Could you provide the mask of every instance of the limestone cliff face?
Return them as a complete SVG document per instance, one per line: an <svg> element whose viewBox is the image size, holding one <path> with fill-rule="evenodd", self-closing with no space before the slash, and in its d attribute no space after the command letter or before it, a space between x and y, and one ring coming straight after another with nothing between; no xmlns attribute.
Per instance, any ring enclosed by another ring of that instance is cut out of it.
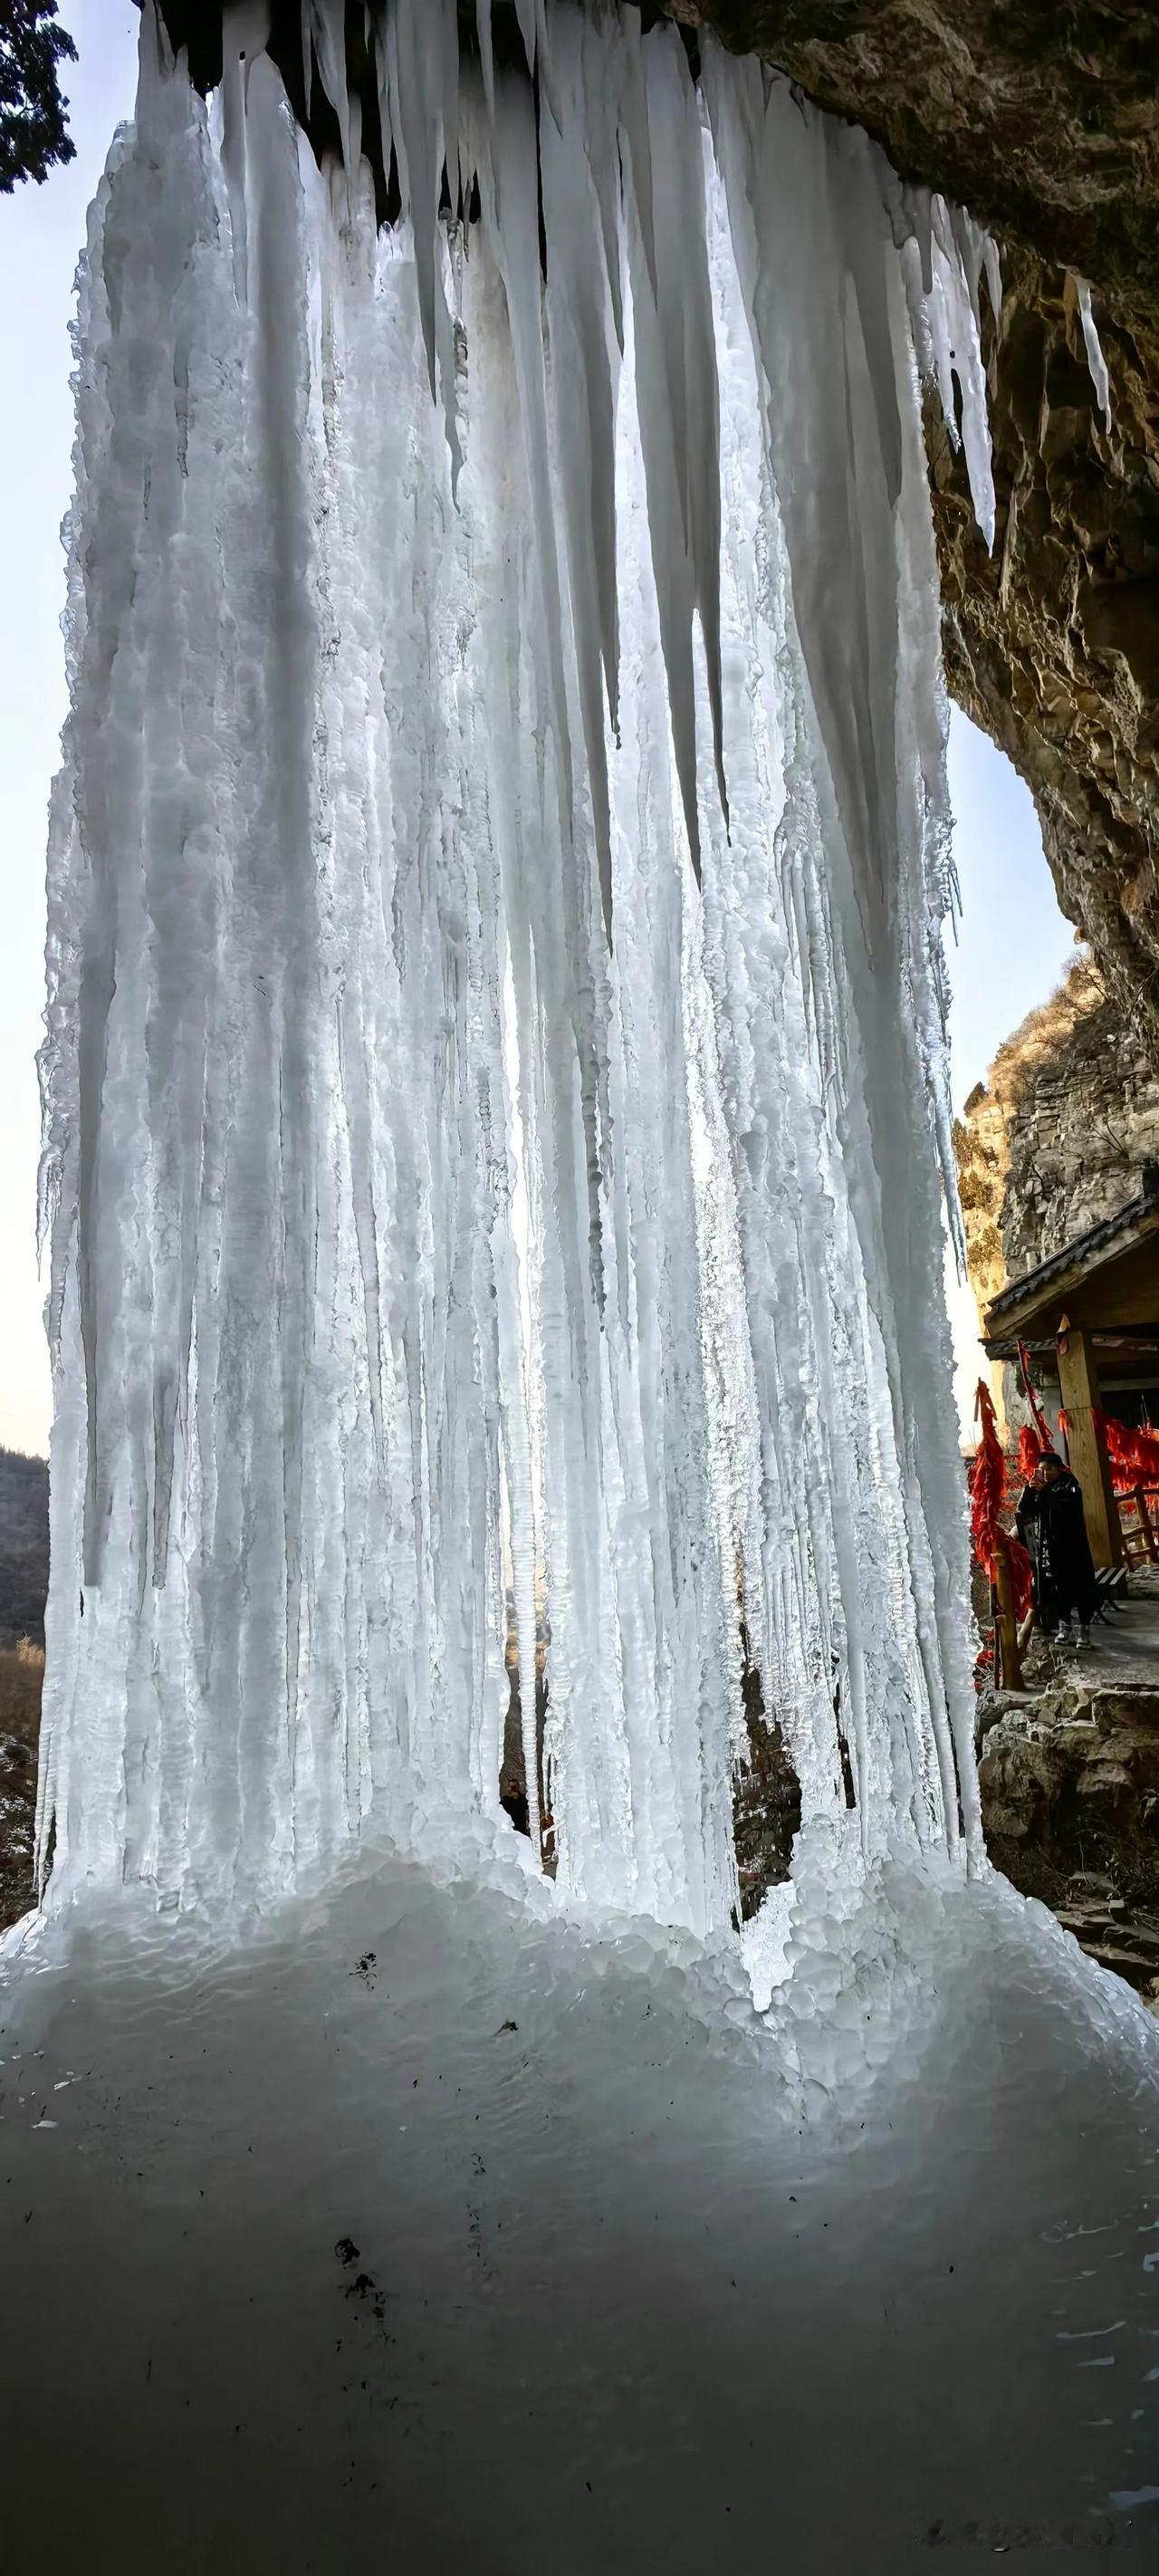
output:
<svg viewBox="0 0 1159 2576"><path fill-rule="evenodd" d="M1142 1162L1159 1157L1159 1080L1146 1038L1128 1027L1095 966L1079 957L1050 1001L1031 1014L999 1051L986 1080L971 1096L955 1134L972 1287L982 1311L1001 1288L1062 1248L1085 1228L1115 1213L1138 1193Z"/></svg>
<svg viewBox="0 0 1159 2576"><path fill-rule="evenodd" d="M1005 750L1032 788L1062 909L1084 934L1128 1017L1143 1015L1153 1056L1159 1027L1159 419L1154 400L1159 370L1148 358L1152 343L1137 340L1095 299L1111 384L1111 428L1104 427L1088 368L1072 278L1024 252L1007 253L1000 324L986 322L998 511L995 549L989 559L974 524L963 469L931 404L927 422L943 588L943 637L948 683L963 707Z"/></svg>
<svg viewBox="0 0 1159 2576"><path fill-rule="evenodd" d="M1003 1238L1002 1221L1009 1164L1005 1108L1001 1099L992 1096L985 1085L979 1084L968 1100L964 1119L955 1122L954 1139L970 1281L981 1318L1010 1277Z"/></svg>

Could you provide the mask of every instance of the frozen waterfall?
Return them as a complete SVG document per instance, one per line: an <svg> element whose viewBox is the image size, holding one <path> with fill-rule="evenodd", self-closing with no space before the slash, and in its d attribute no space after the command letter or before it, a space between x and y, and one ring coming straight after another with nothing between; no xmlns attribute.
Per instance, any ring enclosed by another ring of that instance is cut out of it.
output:
<svg viewBox="0 0 1159 2576"><path fill-rule="evenodd" d="M922 379L962 440L982 530L994 523L976 299L994 254L964 216L905 192L865 137L819 118L771 74L595 0L519 0L460 57L456 0L396 0L370 13L398 219L380 228L342 55L342 0L304 0L310 80L330 94L346 159L318 172L246 0L208 111L144 14L138 120L116 142L82 264L68 629L72 706L52 825L44 1189L57 1395L41 1844L46 1907L0 1941L0 2411L10 2455L3 2526L12 2566L322 2576L388 2563L403 2576L710 2576L722 2566L881 2576L1029 2550L1037 2567L1152 2566L1159 2483L1155 2022L981 1858L972 1752L964 1507L940 1280L948 1154L940 930L952 896ZM803 1788L792 1875L736 1940L732 1800L748 1649ZM532 1836L499 1809L500 1748L517 1652ZM537 1658L558 1883L538 1867Z"/></svg>
<svg viewBox="0 0 1159 2576"><path fill-rule="evenodd" d="M696 80L678 30L572 0L525 0L526 64L499 63L479 0L477 58L460 57L456 0L398 0L374 15L384 151L404 212L380 230L345 78L340 0L309 0L306 69L338 110L346 163L320 174L294 124L253 8L228 14L226 79L208 110L144 12L137 122L116 141L82 261L68 623L72 709L52 819L44 1188L57 1404L41 1853L54 1902L89 1881L145 1880L166 1904L261 1907L371 1833L411 1853L477 1853L496 1832L509 1625L517 1638L534 1831L536 1651L549 1695L544 1767L564 1890L711 1936L735 1905L730 1782L742 1739L740 1619L802 1780L806 1823L855 1836L861 1855L976 1844L964 1510L941 1286L943 1189L951 1196L939 931L951 900L936 579L918 380L935 380L993 526L976 298L993 253L965 217L902 187L875 147L703 36ZM835 1711L848 1739L858 1810L847 1826Z"/></svg>

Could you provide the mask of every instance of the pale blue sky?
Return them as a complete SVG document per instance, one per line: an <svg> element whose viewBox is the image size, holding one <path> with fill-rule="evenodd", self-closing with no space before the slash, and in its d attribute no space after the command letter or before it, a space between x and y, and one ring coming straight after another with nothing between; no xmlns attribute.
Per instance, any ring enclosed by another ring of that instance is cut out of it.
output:
<svg viewBox="0 0 1159 2576"><path fill-rule="evenodd" d="M43 1450L47 1440L51 1392L33 1243L39 1116L33 1059L42 1031L46 806L66 704L60 623L64 583L59 528L70 499L72 428L70 323L77 256L85 238L86 216L116 124L132 112L138 15L130 0L64 0L60 15L78 47L78 64L62 66L77 159L38 188L26 185L0 198L0 301L9 390L0 408L0 487L6 499L0 615L0 772L3 819L3 934L0 949L0 1204L5 1225L0 1275L0 1444Z"/></svg>
<svg viewBox="0 0 1159 2576"><path fill-rule="evenodd" d="M1046 998L1074 954L1075 932L1059 911L1029 791L1004 755L955 709L950 728L949 780L954 819L954 846L964 905L956 939L947 942L953 991L950 1036L954 1107L957 1112L998 1048L1032 1006Z"/></svg>
<svg viewBox="0 0 1159 2576"><path fill-rule="evenodd" d="M77 159L40 188L25 187L0 200L0 312L11 365L9 396L0 410L0 485L7 497L0 638L0 766L5 824L2 948L0 952L0 1202L6 1225L0 1273L0 1444L40 1450L46 1447L51 1396L34 1247L34 1209L39 1119L33 1058L40 1038L43 983L45 813L65 707L62 640L63 562L58 531L70 498L72 426L68 329L77 254L84 240L86 215L115 125L132 112L137 13L130 0L63 0L61 16L77 44L79 61L65 72ZM1072 933L1058 913L1029 796L1005 759L957 715L951 730L951 778L963 903L960 942L952 960L955 994L951 1030L955 1106L984 1071L1000 1040L1051 990L1071 951ZM979 1372L974 1309L967 1292L951 1294L961 1402Z"/></svg>
<svg viewBox="0 0 1159 2576"><path fill-rule="evenodd" d="M1049 995L1074 953L1074 930L1059 911L1030 794L1005 756L955 709L951 719L949 779L954 819L954 847L962 891L962 916L956 941L947 942L953 995L949 1030L954 1109L958 1112L1000 1045L1031 1008ZM956 1279L948 1261L946 1287L955 1344L955 1392L966 1438L971 1439L976 1384L986 1365L978 1341L978 1318L971 1291Z"/></svg>

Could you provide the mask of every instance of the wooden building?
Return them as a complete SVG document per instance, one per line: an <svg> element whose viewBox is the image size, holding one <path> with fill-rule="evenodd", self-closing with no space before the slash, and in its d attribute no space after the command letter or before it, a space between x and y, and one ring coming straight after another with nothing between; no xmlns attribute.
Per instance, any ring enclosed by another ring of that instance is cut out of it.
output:
<svg viewBox="0 0 1159 2576"><path fill-rule="evenodd" d="M1159 1423L1159 1163L1143 1165L1140 1193L1116 1214L1092 1226L1024 1276L1008 1284L986 1309L983 1344L991 1360L1018 1363L1020 1348L1028 1354L1047 1417L1056 1431L1060 1408L1067 1416L1066 1444L1071 1465L1083 1488L1088 1531L1096 1565L1115 1566L1123 1560L1123 1537L1097 1414L1100 1410L1134 1426Z"/></svg>

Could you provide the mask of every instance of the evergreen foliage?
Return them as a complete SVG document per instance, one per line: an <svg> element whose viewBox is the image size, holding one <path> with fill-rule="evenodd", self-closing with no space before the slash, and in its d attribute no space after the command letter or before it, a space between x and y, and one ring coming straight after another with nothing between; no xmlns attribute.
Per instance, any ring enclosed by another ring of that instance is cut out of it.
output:
<svg viewBox="0 0 1159 2576"><path fill-rule="evenodd" d="M60 62L76 59L75 47L67 32L56 24L56 0L0 0L0 191L11 193L18 181L30 177L41 182L53 166L69 162L76 151L67 131L64 102L57 83Z"/></svg>

